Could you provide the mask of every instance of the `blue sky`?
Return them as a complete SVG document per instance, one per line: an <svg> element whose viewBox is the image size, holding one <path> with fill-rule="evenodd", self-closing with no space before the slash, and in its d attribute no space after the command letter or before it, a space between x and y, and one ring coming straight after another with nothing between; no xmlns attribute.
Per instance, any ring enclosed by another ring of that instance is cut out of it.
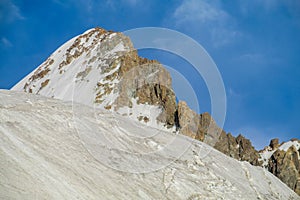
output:
<svg viewBox="0 0 300 200"><path fill-rule="evenodd" d="M210 55L218 67L224 82L227 94L227 115L224 129L236 135L240 133L251 139L258 149L268 144L270 138L279 137L281 141L300 136L300 39L300 0L234 0L230 1L178 0L154 0L150 1L134 0L107 1L85 0L0 0L0 88L8 89L43 62L52 52L69 39L93 27L99 26L109 30L122 31L134 28L152 26L170 28L181 32L191 37L200 43ZM210 111L210 101L207 89L201 78L192 79L192 72L182 71L190 81L198 96L201 112ZM153 50L143 50L141 55L156 59L167 65L180 69L190 64L172 54Z"/></svg>

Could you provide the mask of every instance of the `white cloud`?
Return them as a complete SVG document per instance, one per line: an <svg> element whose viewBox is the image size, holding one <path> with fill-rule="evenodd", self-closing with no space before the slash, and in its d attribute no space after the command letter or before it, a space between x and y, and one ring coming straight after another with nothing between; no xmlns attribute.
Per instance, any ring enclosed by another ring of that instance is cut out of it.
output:
<svg viewBox="0 0 300 200"><path fill-rule="evenodd" d="M282 61L280 57L275 57L269 54L267 53L269 52L257 53L253 53L249 52L241 55L240 56L235 58L235 60L240 61L244 63L248 63L252 64L252 69L256 69L254 68L261 70L272 68L275 67L272 65Z"/></svg>
<svg viewBox="0 0 300 200"><path fill-rule="evenodd" d="M241 97L242 97L242 95L236 91L231 87L228 89L228 93L230 97L236 97L234 98Z"/></svg>
<svg viewBox="0 0 300 200"><path fill-rule="evenodd" d="M15 5L12 1L8 0L1 0L0 3L0 23L3 22L7 23L11 23L15 21L16 20L24 20L25 18L21 13L21 12L18 6Z"/></svg>
<svg viewBox="0 0 300 200"><path fill-rule="evenodd" d="M121 4L125 6L132 7L134 7L138 5L141 1L139 0L122 0L119 2L112 0L106 0L106 5L111 8L111 9L116 10L119 5ZM144 4L143 6L145 6Z"/></svg>
<svg viewBox="0 0 300 200"><path fill-rule="evenodd" d="M240 60L253 63L260 63L264 61L266 59L265 56L262 55L257 53L248 53L241 55L239 58Z"/></svg>
<svg viewBox="0 0 300 200"><path fill-rule="evenodd" d="M240 32L236 30L228 28L221 26L223 27L218 27L211 30L211 35L214 47L218 48L219 47L229 44L238 38L242 37L243 34Z"/></svg>
<svg viewBox="0 0 300 200"><path fill-rule="evenodd" d="M205 1L193 0L186 0L176 9L173 16L176 20L176 22L180 24L188 22L199 22L204 23L212 21L223 21L225 17L226 19L227 17L227 13L218 8L215 7L215 5L210 4Z"/></svg>
<svg viewBox="0 0 300 200"><path fill-rule="evenodd" d="M6 48L12 47L13 45L10 40L9 41L6 37L2 37L0 41L1 46L5 47Z"/></svg>
<svg viewBox="0 0 300 200"><path fill-rule="evenodd" d="M176 8L171 20L175 22L175 26L186 29L187 30L196 32L199 35L206 35L211 41L214 47L217 48L227 45L233 42L237 39L243 35L234 28L235 21L221 6L217 1L195 0L185 0Z"/></svg>
<svg viewBox="0 0 300 200"><path fill-rule="evenodd" d="M65 6L67 2L66 1L58 0L53 0L53 2L62 6Z"/></svg>
<svg viewBox="0 0 300 200"><path fill-rule="evenodd" d="M279 9L285 8L290 15L292 15L299 16L300 6L300 1L298 0L289 0L285 1L279 0L253 0L251 1L239 0L238 4L241 12L244 15L249 15L255 13L256 13L258 9L260 12L269 13L273 12Z"/></svg>
<svg viewBox="0 0 300 200"><path fill-rule="evenodd" d="M122 2L131 6L136 6L139 2L139 0L122 0Z"/></svg>

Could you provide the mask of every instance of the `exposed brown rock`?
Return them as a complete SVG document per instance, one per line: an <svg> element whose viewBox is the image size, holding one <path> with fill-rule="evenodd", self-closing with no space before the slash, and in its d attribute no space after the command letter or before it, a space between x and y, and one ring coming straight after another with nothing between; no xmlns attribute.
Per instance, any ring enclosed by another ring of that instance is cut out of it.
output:
<svg viewBox="0 0 300 200"><path fill-rule="evenodd" d="M268 168L268 170L280 179L292 189L299 195L300 195L300 181L299 183L300 177L300 168L299 153L296 148L292 145L286 152L282 150L278 149L271 157L269 161Z"/></svg>
<svg viewBox="0 0 300 200"><path fill-rule="evenodd" d="M203 141L208 144L212 146L218 141L219 137L223 130L219 127L210 115L209 113L204 113L199 115L189 108L185 101L180 101L178 104L178 121L180 129L180 132L183 134L191 137L198 140Z"/></svg>
<svg viewBox="0 0 300 200"><path fill-rule="evenodd" d="M275 138L270 141L270 145L269 146L274 150L278 148L279 146L279 139L277 138Z"/></svg>
<svg viewBox="0 0 300 200"><path fill-rule="evenodd" d="M259 155L252 145L250 141L241 135L236 138L229 133L227 134L220 128L209 114L210 113L204 113L199 115L189 108L185 102L182 101L178 103L178 120L180 128L180 132L183 134L191 137L198 140L203 141L208 144L227 155L236 159L249 162L254 165L259 165L260 163L258 161Z"/></svg>
<svg viewBox="0 0 300 200"><path fill-rule="evenodd" d="M239 156L241 160L250 162L251 164L256 165L260 165L262 164L258 161L259 155L258 153L252 145L251 141L250 140L245 138L244 136L240 135L236 138L237 145L238 143Z"/></svg>
<svg viewBox="0 0 300 200"><path fill-rule="evenodd" d="M146 104L159 106L163 110L157 120L164 123L169 127L175 126L175 120L176 104L175 95L172 89L171 84L171 78L168 72L156 61L138 58L135 65L131 65L126 62L133 62L126 59L121 61L121 66L119 74L122 74L121 84L120 82L119 86L119 95L117 99L114 103L117 106L114 108L118 109L119 107L126 106L130 107L131 101L132 98L136 98L138 104Z"/></svg>
<svg viewBox="0 0 300 200"><path fill-rule="evenodd" d="M202 141L204 140L204 133L200 131L199 115L192 110L187 106L186 102L182 101L181 100L178 104L178 120L181 134L186 135L195 139Z"/></svg>
<svg viewBox="0 0 300 200"><path fill-rule="evenodd" d="M220 136L219 141L215 144L214 148L215 148L225 154L229 156L237 159L238 157L237 145L235 137L232 136L231 133L226 134L224 131L223 131Z"/></svg>
<svg viewBox="0 0 300 200"><path fill-rule="evenodd" d="M101 38L99 37L106 34L107 35L109 35L111 33L101 28L96 28L92 30L76 38L76 39L72 45L67 49L65 61L64 59L59 65L59 69L63 72L62 68L65 66L70 64L74 59L79 57L84 52L88 51L92 46L88 47L83 47L85 46L81 45L81 40L85 39L86 43L92 35L95 34L96 34L96 38ZM72 54L72 50L75 49L75 50ZM105 39L105 36L104 37Z"/></svg>
<svg viewBox="0 0 300 200"><path fill-rule="evenodd" d="M300 177L298 176L297 182L294 190L299 196L300 194Z"/></svg>
<svg viewBox="0 0 300 200"><path fill-rule="evenodd" d="M41 88L45 88L43 87L47 86L47 84L48 84L50 80L48 79L45 80L45 81L41 83Z"/></svg>
<svg viewBox="0 0 300 200"><path fill-rule="evenodd" d="M200 115L200 129L202 133L203 131L204 137L204 142L212 146L214 146L219 140L220 135L224 132L217 124L210 114L206 112L201 114Z"/></svg>
<svg viewBox="0 0 300 200"><path fill-rule="evenodd" d="M258 153L252 145L249 139L246 139L244 136L240 135L237 137L232 136L231 133L225 134L227 133L223 132L222 133L219 140L215 145L214 147L218 150L224 153L229 156L242 161L247 161L252 164L255 165L259 165L262 164L258 161L259 155Z"/></svg>

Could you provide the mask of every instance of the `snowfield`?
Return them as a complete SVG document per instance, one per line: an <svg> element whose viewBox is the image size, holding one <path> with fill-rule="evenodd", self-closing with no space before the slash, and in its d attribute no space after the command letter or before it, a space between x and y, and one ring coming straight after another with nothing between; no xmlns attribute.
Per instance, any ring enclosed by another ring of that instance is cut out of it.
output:
<svg viewBox="0 0 300 200"><path fill-rule="evenodd" d="M20 92L0 90L0 199L102 199L231 199L243 199L247 200L256 199L300 199L295 193L277 178L263 168L252 166L246 162L240 162L224 155L206 144L178 134L149 127L133 121L128 118L88 106Z"/></svg>

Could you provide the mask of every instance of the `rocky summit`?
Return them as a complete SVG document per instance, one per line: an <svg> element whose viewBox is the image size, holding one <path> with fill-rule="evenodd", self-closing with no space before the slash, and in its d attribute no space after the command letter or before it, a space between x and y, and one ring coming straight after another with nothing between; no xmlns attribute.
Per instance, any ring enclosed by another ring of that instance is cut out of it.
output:
<svg viewBox="0 0 300 200"><path fill-rule="evenodd" d="M168 72L162 66L159 62L139 57L129 38L121 33L111 31L107 31L101 28L96 28L87 31L81 35L70 40L63 45L57 50L43 63L35 70L11 89L16 90L21 90L27 92L64 100L78 102L91 106L115 111L123 115L127 115L132 118L154 126L159 122L169 127L174 126L175 120L174 112L176 108L175 95L171 86L171 78Z"/></svg>
<svg viewBox="0 0 300 200"><path fill-rule="evenodd" d="M129 38L121 33L112 31L108 31L101 28L94 28L70 40L57 49L47 60L12 88L14 90L35 94L57 99L79 103L99 109L103 109L126 116L132 120L157 129L172 132L178 131L182 134L206 143L227 155L241 161L246 161L254 165L263 166L278 177L292 189L299 194L299 148L292 146L284 151L275 139L263 153L255 150L250 141L241 135L235 137L220 128L209 113L198 114L191 110L186 103L181 101L177 105L170 74L158 61L140 57Z"/></svg>

